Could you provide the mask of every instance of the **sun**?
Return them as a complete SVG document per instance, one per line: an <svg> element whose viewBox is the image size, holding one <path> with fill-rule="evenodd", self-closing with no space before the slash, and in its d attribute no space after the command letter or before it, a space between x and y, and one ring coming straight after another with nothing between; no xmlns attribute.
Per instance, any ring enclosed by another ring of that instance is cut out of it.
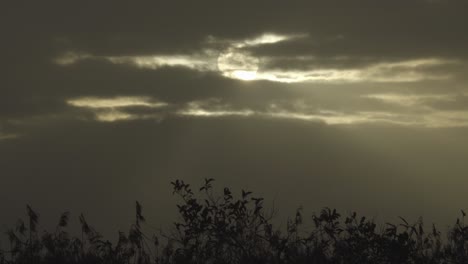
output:
<svg viewBox="0 0 468 264"><path fill-rule="evenodd" d="M257 75L257 72L255 71L251 71L237 70L232 72L232 76L237 79L242 79L240 80L248 81L255 80Z"/></svg>
<svg viewBox="0 0 468 264"><path fill-rule="evenodd" d="M257 80L257 72L259 63L259 59L250 55L247 53L235 48L231 48L225 52L221 53L218 57L217 63L218 69L223 75L230 78L242 80L246 81Z"/></svg>

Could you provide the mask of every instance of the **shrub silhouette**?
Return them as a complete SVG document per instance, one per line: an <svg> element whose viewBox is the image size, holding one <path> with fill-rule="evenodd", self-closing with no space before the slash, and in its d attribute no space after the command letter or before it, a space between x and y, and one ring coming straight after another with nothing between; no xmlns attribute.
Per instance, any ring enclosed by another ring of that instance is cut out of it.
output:
<svg viewBox="0 0 468 264"><path fill-rule="evenodd" d="M15 227L6 232L10 248L0 250L0 264L33 263L60 263L64 264L93 263L141 264L156 263L166 264L177 263L302 263L331 263L335 264L356 263L364 264L369 263L468 263L468 227L464 224L465 212L461 210L461 216L447 234L447 239L441 239L441 233L433 224L429 231L421 219L412 224L403 218L397 224L387 223L380 228L370 219L358 216L355 212L343 218L335 209L325 208L312 216L313 230L306 231L303 227L303 218L301 209L297 210L296 215L288 221L285 231L275 228L272 223L273 211L266 210L263 205L263 198L256 197L250 192L242 190L239 196L234 195L230 189L225 187L218 196L213 189L213 179L206 179L202 187L197 189L195 193L190 185L180 180L172 182L173 194L179 196L181 201L178 205L179 219L169 232L149 236L144 232L145 220L141 203L135 202L135 219L127 234L121 231L115 244L103 238L86 220L82 213L79 217L81 232L80 237L72 236L66 231L70 216L70 212L64 212L60 217L55 230L39 233L37 229L39 216L29 205L26 206L27 220L18 220Z"/></svg>

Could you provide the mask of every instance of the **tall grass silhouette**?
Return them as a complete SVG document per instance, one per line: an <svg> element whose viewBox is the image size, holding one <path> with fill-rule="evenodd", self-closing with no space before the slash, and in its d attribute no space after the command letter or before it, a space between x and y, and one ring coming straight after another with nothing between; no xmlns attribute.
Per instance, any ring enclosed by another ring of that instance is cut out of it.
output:
<svg viewBox="0 0 468 264"><path fill-rule="evenodd" d="M429 228L425 227L422 220L410 223L402 217L400 223L387 223L379 229L374 221L353 213L347 216L343 216L333 209L325 208L311 217L312 230L303 229L303 216L300 209L288 222L285 230L272 226L273 211L264 209L263 199L243 190L236 197L229 188L224 188L219 195L213 189L213 179L206 179L202 186L194 192L191 186L180 180L172 182L173 194L181 197L177 206L180 218L174 224L174 228L158 234L145 234L144 229L146 222L141 203L135 202L135 218L127 233L120 232L116 244L104 239L86 220L84 214L79 216L81 234L73 236L66 231L71 213L65 212L60 216L55 230L40 233L37 229L39 216L30 206L26 206L27 220L19 220L14 228L9 229L6 233L10 247L0 250L0 264L35 263L67 264L90 263L144 264L155 263L167 264L176 263L248 263L344 263L415 263L468 263L468 228L463 221L466 216L464 210L447 234L447 238L442 238L441 232L433 225Z"/></svg>

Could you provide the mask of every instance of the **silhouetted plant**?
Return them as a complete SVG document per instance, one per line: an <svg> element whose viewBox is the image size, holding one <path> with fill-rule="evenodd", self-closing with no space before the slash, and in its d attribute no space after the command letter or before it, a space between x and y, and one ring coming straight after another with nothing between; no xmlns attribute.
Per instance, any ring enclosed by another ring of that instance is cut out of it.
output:
<svg viewBox="0 0 468 264"><path fill-rule="evenodd" d="M413 224L401 217L399 223L387 223L379 229L372 219L359 216L354 212L345 218L334 209L324 208L317 214L311 216L312 230L303 229L304 218L300 207L293 218L289 219L284 231L272 225L273 211L265 210L262 198L256 197L250 192L243 190L237 196L228 188L224 188L219 195L213 190L213 179L206 179L203 185L194 192L191 186L180 180L172 182L173 194L180 196L180 202L177 206L180 218L176 221L172 232L149 236L144 233L146 220L143 214L143 206L137 201L135 205L135 219L130 227L128 235L120 231L115 245L101 236L86 220L83 214L78 217L81 229L79 237L72 236L66 231L70 217L70 212L62 212L55 230L38 233L39 215L28 205L26 209L27 221L18 220L16 226L6 232L10 248L0 250L0 264L35 263L60 263L65 264L94 263L138 264L207 263L268 263L279 264L308 263L341 264L354 263L364 264L371 263L398 264L402 263L417 264L468 263L468 227L464 223L465 212L461 211L462 215L448 232L446 241L441 238L441 233L433 224L428 232L421 218Z"/></svg>

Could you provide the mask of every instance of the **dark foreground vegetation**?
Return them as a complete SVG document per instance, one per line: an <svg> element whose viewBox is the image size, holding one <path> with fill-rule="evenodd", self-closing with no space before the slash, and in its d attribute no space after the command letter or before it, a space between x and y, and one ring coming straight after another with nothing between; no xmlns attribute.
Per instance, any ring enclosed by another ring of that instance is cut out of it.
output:
<svg viewBox="0 0 468 264"><path fill-rule="evenodd" d="M334 210L326 208L311 218L312 230L305 231L302 224L303 218L299 209L282 232L271 225L272 213L263 208L263 199L254 197L250 192L243 192L236 198L227 187L221 194L215 195L212 188L212 179L207 179L196 196L190 186L182 181L172 182L174 193L180 196L182 202L177 206L181 217L172 230L152 235L143 233L145 222L141 205L137 202L134 222L127 233L119 232L118 241L114 244L105 239L89 225L84 216L80 214L81 233L75 238L65 231L69 218L68 212L62 214L55 230L40 232L37 228L39 216L27 205L27 221L19 220L17 226L7 232L9 245L0 251L0 263L59 263L63 264L80 263L244 263L359 263L468 263L468 230L463 221L465 213L447 233L443 235L434 227L424 228L422 220L411 224L401 217L401 223L395 224L388 223L380 228L372 220L352 214L348 216L342 216Z"/></svg>

